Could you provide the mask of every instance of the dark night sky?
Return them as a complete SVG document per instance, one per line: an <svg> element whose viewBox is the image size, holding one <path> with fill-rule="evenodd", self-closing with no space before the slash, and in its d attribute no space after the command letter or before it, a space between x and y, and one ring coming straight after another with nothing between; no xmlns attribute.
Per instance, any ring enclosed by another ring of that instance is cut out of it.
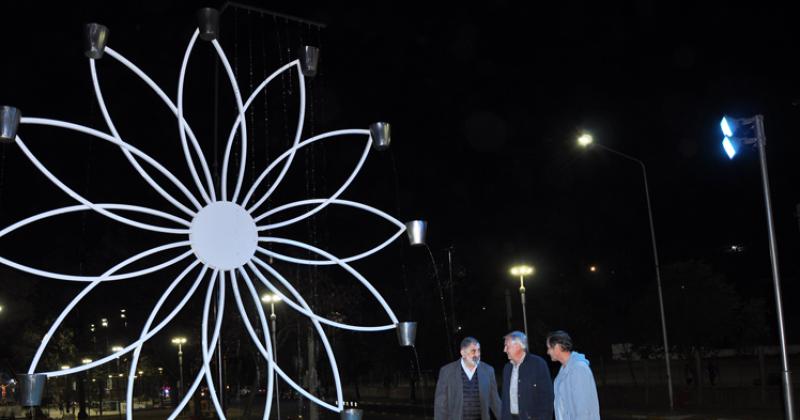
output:
<svg viewBox="0 0 800 420"><path fill-rule="evenodd" d="M800 319L790 299L797 294L799 235L797 215L799 167L793 161L800 151L794 130L800 111L797 10L760 3L739 6L650 1L585 4L573 1L521 6L515 2L493 1L476 6L389 2L360 5L273 3L258 6L328 24L322 35L323 95L324 129L361 126L380 119L393 123L392 157L372 156L365 176L374 178L356 186L350 198L373 197L401 219L424 218L430 222L430 245L440 265L446 260L445 248L452 245L461 276L454 291L465 329L499 337L504 330L502 290L510 287L516 308L516 284L506 271L512 263L523 260L537 265L538 274L528 285L534 316L538 307L553 309L552 300L565 305L565 315L585 309L555 295L559 289L594 287L586 267L597 264L605 284L588 305L602 306L653 281L651 251L641 173L636 165L607 152L577 149L575 139L582 130L591 130L596 141L640 159L647 165L661 264L684 260L705 260L730 277L742 297L762 297L773 307L766 228L756 152L748 152L731 162L720 151L718 121L724 112L741 118L759 113L765 116L774 211L790 332ZM103 128L97 107L91 105L90 77L81 50L81 24L97 20L112 28L111 46L174 85L197 3L160 1L119 4L86 2L54 10L3 3L3 56L0 103L19 106L25 114L70 119ZM40 198L55 192L27 161L4 171L2 206L3 226L53 205ZM50 151L55 167L83 188L111 191L86 155L100 151L82 148ZM562 322L550 315L545 323L548 329L574 325L580 317L567 315ZM425 264L425 254L412 249L405 254L407 266ZM744 244L745 252L732 256L724 251L732 244ZM24 156L5 145L4 162ZM470 309L485 306L495 315L475 315ZM380 167L395 161L397 178ZM143 132L142 121L127 124ZM9 244L1 244L4 253L15 252ZM50 241L54 248L70 240ZM82 162L72 173L71 162Z"/></svg>

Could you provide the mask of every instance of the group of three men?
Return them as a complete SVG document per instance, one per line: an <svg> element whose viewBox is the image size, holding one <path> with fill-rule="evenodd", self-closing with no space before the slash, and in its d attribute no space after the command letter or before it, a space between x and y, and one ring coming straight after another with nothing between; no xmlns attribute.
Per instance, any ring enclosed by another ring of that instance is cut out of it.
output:
<svg viewBox="0 0 800 420"><path fill-rule="evenodd" d="M489 414L490 410L498 420L551 420L555 412L555 420L599 420L599 406L594 378L587 359L580 353L573 351L572 340L567 333L560 331L549 333L546 340L547 352L553 362L559 362L561 366L554 385L547 365L543 358L528 352L527 335L515 330L504 337L504 350L509 360L503 371L502 400L499 395L494 370L489 364L480 362L480 343L473 337L463 338L460 348L461 358L442 367L440 371L435 393L434 420L490 420Z"/></svg>

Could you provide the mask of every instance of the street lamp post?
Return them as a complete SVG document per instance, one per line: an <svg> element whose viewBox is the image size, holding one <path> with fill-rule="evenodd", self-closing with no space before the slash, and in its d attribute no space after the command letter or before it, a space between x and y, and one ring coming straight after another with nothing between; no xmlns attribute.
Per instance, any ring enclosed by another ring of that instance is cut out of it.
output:
<svg viewBox="0 0 800 420"><path fill-rule="evenodd" d="M646 168L644 164L641 160L598 143L595 143L591 135L585 133L578 138L578 144L583 147L595 146L636 163L641 167L645 192L646 201L648 212L649 225L653 254L660 314L661 320L662 336L664 347L664 353L666 369L670 411L674 408L674 404L668 339L665 314L659 261L654 226Z"/></svg>
<svg viewBox="0 0 800 420"><path fill-rule="evenodd" d="M788 358L783 311L777 250L773 220L766 154L766 138L762 114L750 118L736 119L723 118L720 125L724 136L722 143L724 149L730 159L734 158L740 145L755 145L758 150L764 200L768 227L769 245L778 327L782 366L782 387L784 399L785 419L794 420L794 406ZM739 127L750 130L756 137L751 137L737 132Z"/></svg>
<svg viewBox="0 0 800 420"><path fill-rule="evenodd" d="M273 358L277 364L277 351L276 328L276 324L275 303L281 302L282 298L278 294L266 294L261 297L262 302L270 304L271 313L270 315L272 339L273 343L272 349L273 351ZM277 417L279 420L281 416L280 411L280 395L278 379L278 373L275 371L276 410Z"/></svg>
<svg viewBox="0 0 800 420"><path fill-rule="evenodd" d="M118 356L116 359L117 370L116 368L116 375L114 375L118 383L116 387L117 391L116 390L117 398L117 409L119 418L123 417L121 413L122 384L121 386L122 380L120 379L122 376L120 365L120 359ZM112 346L111 351L115 352L119 352L123 350L123 346ZM114 379L112 379L113 384Z"/></svg>
<svg viewBox="0 0 800 420"><path fill-rule="evenodd" d="M534 272L534 267L526 265L518 265L512 267L510 271L513 276L518 276L520 280L520 286L519 290L521 298L522 310L523 314L524 330L526 336L528 336L528 330L526 310L526 305L524 279L525 275L532 275Z"/></svg>
<svg viewBox="0 0 800 420"><path fill-rule="evenodd" d="M73 411L71 408L71 398L67 398L67 395L70 394L69 389L69 376L64 375L64 390L62 398L65 399L68 404L65 404L65 412L68 411L73 415ZM67 370L72 367L69 365L63 365L59 367L62 370ZM30 407L31 413L31 418L35 418L34 413L34 407Z"/></svg>
<svg viewBox="0 0 800 420"><path fill-rule="evenodd" d="M183 372L183 358L182 345L187 344L187 339L184 337L176 337L171 340L172 343L178 345L179 376L179 383L178 387L179 393L179 398L182 398L184 393L183 387L184 383Z"/></svg>
<svg viewBox="0 0 800 420"><path fill-rule="evenodd" d="M79 404L79 410L78 417L79 419L88 418L88 416L86 404L87 404L85 386L87 386L84 380L88 378L87 372L82 372L78 377ZM93 360L89 358L83 358L80 363L84 365L91 363ZM89 404L91 399L89 398Z"/></svg>

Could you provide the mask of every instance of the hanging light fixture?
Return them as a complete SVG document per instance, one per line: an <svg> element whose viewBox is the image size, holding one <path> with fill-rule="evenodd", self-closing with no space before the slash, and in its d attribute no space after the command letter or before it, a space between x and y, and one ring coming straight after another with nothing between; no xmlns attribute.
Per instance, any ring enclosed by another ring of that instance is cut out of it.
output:
<svg viewBox="0 0 800 420"><path fill-rule="evenodd" d="M406 223L406 228L408 236L409 241L411 246L422 246L426 245L427 221L421 220L415 220Z"/></svg>
<svg viewBox="0 0 800 420"><path fill-rule="evenodd" d="M362 420L363 416L363 410L356 408L348 408L343 410L341 414L341 420Z"/></svg>
<svg viewBox="0 0 800 420"><path fill-rule="evenodd" d="M398 339L400 346L408 347L412 347L415 345L415 341L417 328L417 322L400 322L397 326L397 333Z"/></svg>
<svg viewBox="0 0 800 420"><path fill-rule="evenodd" d="M21 406L26 407L40 407L45 385L48 377L44 374L17 374L18 380L17 391L19 394L19 401Z"/></svg>
<svg viewBox="0 0 800 420"><path fill-rule="evenodd" d="M310 46L306 45L302 47L301 62L301 67L303 75L307 77L315 77L318 71L319 57L320 52L318 47Z"/></svg>
<svg viewBox="0 0 800 420"><path fill-rule="evenodd" d="M391 141L391 127L389 123L385 122L377 122L370 125L370 134L372 138L374 150L378 151L382 151L388 149L390 145Z"/></svg>
<svg viewBox="0 0 800 420"><path fill-rule="evenodd" d="M91 59L98 59L102 58L109 35L109 31L106 26L96 23L90 23L84 26L85 42L85 56Z"/></svg>
<svg viewBox="0 0 800 420"><path fill-rule="evenodd" d="M0 109L0 142L5 143L10 143L14 142L19 124L20 123L21 113L18 108L9 106L2 106Z"/></svg>
<svg viewBox="0 0 800 420"><path fill-rule="evenodd" d="M219 11L212 8L203 8L198 10L197 14L199 34L200 38L206 41L211 41L218 38L219 34Z"/></svg>

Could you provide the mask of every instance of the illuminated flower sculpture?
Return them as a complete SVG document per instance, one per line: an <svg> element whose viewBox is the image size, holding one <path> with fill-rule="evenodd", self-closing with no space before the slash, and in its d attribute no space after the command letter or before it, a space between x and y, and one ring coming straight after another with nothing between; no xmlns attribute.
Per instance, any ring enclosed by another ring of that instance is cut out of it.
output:
<svg viewBox="0 0 800 420"><path fill-rule="evenodd" d="M76 124L44 118L21 117L17 108L2 107L2 139L14 142L43 175L80 204L47 211L15 223L0 231L0 238L31 223L69 213L93 211L121 223L148 231L159 232L176 240L132 256L96 276L81 276L40 270L0 257L0 263L39 276L57 280L83 282L87 284L64 309L44 337L27 373L36 374L37 365L52 336L66 317L92 289L104 282L137 278L175 265L186 266L166 289L152 309L138 339L118 351L79 367L42 373L50 378L90 369L132 352L127 391L127 417L132 418L132 399L138 360L143 345L170 322L194 294L206 288L202 321L202 367L170 418L179 414L204 379L218 414L224 418L209 365L219 338L227 286L232 290L237 309L252 340L268 363L268 387L264 418L269 416L275 372L300 393L320 405L337 412L344 410L343 394L335 357L321 324L357 331L382 331L396 328L400 321L374 287L347 263L369 256L387 246L405 231L405 225L384 212L363 204L339 198L358 173L371 149L389 146L389 125L375 122L369 129L351 129L332 131L302 140L306 94L303 71L315 52L306 50L306 60L296 60L281 67L268 77L244 101L230 65L217 39L218 13L211 9L203 9L200 14L200 24L188 44L180 71L176 104L139 68L106 45L107 29L97 24L87 25L87 53L98 104L108 128L108 133ZM174 213L134 205L91 202L63 183L30 151L17 132L16 123L57 127L80 132L117 145L133 167L155 191L175 207ZM106 107L94 62L106 54L132 71L156 93L177 118L181 145L199 197L157 161L125 141L118 132ZM239 114L231 129L224 155L218 192L200 145L184 117L183 91L187 65L198 37L211 42L230 80ZM268 325L255 285L256 280L278 295L290 306L311 320L327 353L336 388L336 401L331 405L311 394L296 383L279 367L274 359ZM270 259L306 265L338 265L359 281L380 304L391 322L380 326L354 326L327 319L315 314L297 290L269 263ZM299 82L300 108L295 137L291 147L264 169L246 193L242 188L247 156L247 134L244 115L254 98L282 73L295 71ZM265 211L259 210L283 179L298 150L314 142L355 135L366 139L360 160L346 181L328 198L313 198L285 204ZM267 234L306 219L330 205L350 207L382 217L397 227L397 232L378 246L356 255L342 259L306 243ZM155 317L173 290L195 269L199 272L185 297L160 320ZM186 250L182 254L165 262L135 271L126 270L131 264L169 250ZM241 148L238 174L233 191L229 191L227 177L232 146L238 134ZM280 244L316 254L319 259L303 259L285 255L262 247L265 243ZM186 197L180 200L166 191L141 166L142 161L170 182ZM243 299L249 299L255 304L263 337L259 337L245 309ZM303 213L278 222L266 223L267 218L276 218L298 208L306 209ZM272 173L274 181L263 195L255 196L256 188ZM215 320L209 315L215 290L217 310ZM149 220L163 220L161 225L134 219L143 215ZM282 293L270 279L279 282L288 293ZM201 172L195 167L195 159L201 164Z"/></svg>

